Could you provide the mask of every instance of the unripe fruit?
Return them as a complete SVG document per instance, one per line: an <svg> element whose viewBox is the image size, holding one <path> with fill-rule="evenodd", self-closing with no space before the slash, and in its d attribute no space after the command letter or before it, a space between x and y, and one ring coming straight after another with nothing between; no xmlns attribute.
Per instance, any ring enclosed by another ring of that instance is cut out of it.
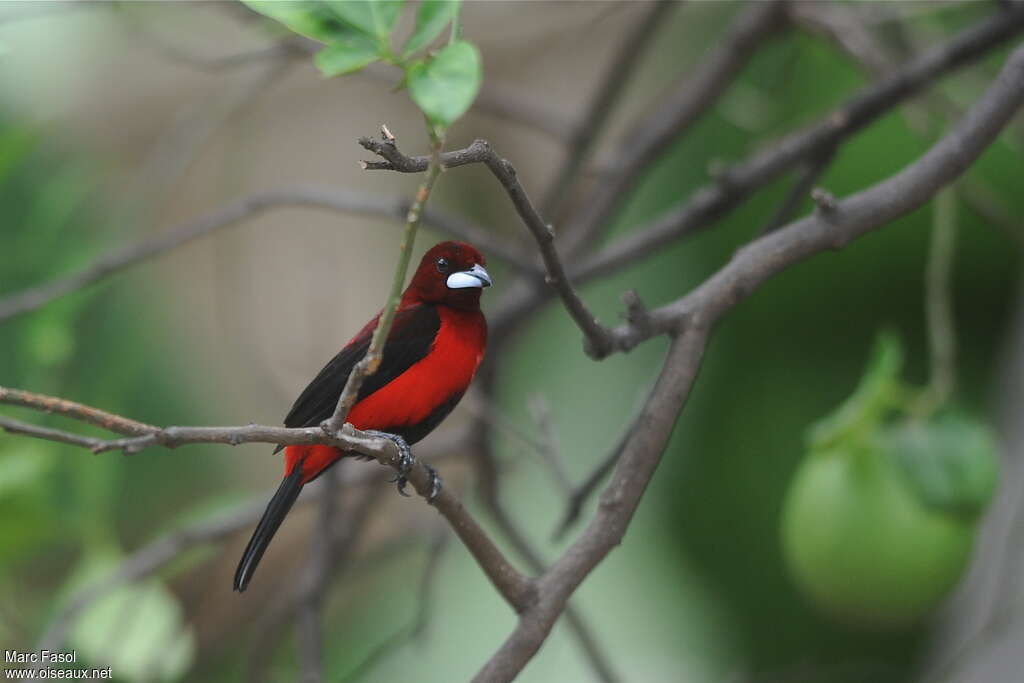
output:
<svg viewBox="0 0 1024 683"><path fill-rule="evenodd" d="M913 624L938 604L957 582L969 557L975 532L975 522L926 507L907 486L896 465L882 448L855 453L839 450L812 454L800 465L786 500L783 516L784 553L795 582L816 605L840 621L873 629L899 628Z"/></svg>
<svg viewBox="0 0 1024 683"><path fill-rule="evenodd" d="M837 621L872 630L890 630L910 627L931 612L956 585L968 562L981 513L992 495L998 478L994 442L985 427L976 421L950 415L892 422L888 415L908 402L909 394L898 386L899 353L894 341L883 341L857 392L838 411L812 428L808 452L798 469L785 499L782 520L783 553L794 582L816 607Z"/></svg>

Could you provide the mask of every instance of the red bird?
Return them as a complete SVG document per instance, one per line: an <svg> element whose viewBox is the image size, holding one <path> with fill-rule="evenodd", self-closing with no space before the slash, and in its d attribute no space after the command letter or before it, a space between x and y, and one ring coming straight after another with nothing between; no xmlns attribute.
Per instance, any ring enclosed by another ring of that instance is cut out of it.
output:
<svg viewBox="0 0 1024 683"><path fill-rule="evenodd" d="M376 373L366 378L347 419L355 428L375 432L396 442L411 467L408 445L423 439L453 410L470 383L483 356L487 335L486 322L479 305L482 288L492 285L483 257L472 245L445 241L432 247L424 256L400 302L384 348L382 361ZM285 450L285 478L269 503L244 552L234 577L234 590L244 591L272 538L303 488L346 454L336 447L316 445L312 446L288 446ZM283 423L290 428L315 426L332 416L346 381L355 364L364 357L379 319L379 313L324 367L296 400ZM439 479L435 478L433 496L438 492ZM405 478L399 477L400 492Z"/></svg>

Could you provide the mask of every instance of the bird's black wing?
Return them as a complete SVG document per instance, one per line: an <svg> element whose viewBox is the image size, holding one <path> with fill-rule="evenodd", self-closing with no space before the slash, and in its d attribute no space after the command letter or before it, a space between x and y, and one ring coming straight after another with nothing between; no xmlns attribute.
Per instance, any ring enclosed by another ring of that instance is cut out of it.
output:
<svg viewBox="0 0 1024 683"><path fill-rule="evenodd" d="M440 328L440 317L434 305L420 304L397 312L385 345L381 365L375 373L364 380L357 399L362 400L396 378L429 353ZM331 416L346 382L355 364L365 356L376 324L366 327L326 365L298 397L284 421L285 426L290 428L316 426Z"/></svg>

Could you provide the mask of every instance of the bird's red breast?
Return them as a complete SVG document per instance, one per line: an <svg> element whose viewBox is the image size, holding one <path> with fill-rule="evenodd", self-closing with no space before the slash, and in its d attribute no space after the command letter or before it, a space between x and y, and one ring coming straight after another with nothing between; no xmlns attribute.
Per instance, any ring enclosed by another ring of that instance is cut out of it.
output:
<svg viewBox="0 0 1024 683"><path fill-rule="evenodd" d="M357 429L375 429L386 431L390 428L417 424L427 419L434 410L455 396L461 396L470 383L482 359L486 342L486 324L480 311L460 311L441 306L438 311L441 323L430 351L420 360L387 385L357 403L350 412L348 419Z"/></svg>

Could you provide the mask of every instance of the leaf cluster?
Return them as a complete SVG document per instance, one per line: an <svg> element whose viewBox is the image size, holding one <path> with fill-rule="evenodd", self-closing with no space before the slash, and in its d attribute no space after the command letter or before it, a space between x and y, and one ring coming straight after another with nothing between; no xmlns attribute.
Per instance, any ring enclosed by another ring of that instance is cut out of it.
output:
<svg viewBox="0 0 1024 683"><path fill-rule="evenodd" d="M482 62L478 48L459 37L459 18L460 0L423 0L416 9L413 31L402 41L396 34L396 27L403 8L403 0L312 0L292 2L278 2L271 0L244 0L252 9L282 24L294 32L325 44L324 48L315 55L314 62L325 76L331 77L355 73L376 62L392 64L405 71L401 86L407 87L412 100L422 111L437 134L441 134L467 111L478 93L482 79ZM449 25L449 42L438 50L430 49Z"/></svg>

